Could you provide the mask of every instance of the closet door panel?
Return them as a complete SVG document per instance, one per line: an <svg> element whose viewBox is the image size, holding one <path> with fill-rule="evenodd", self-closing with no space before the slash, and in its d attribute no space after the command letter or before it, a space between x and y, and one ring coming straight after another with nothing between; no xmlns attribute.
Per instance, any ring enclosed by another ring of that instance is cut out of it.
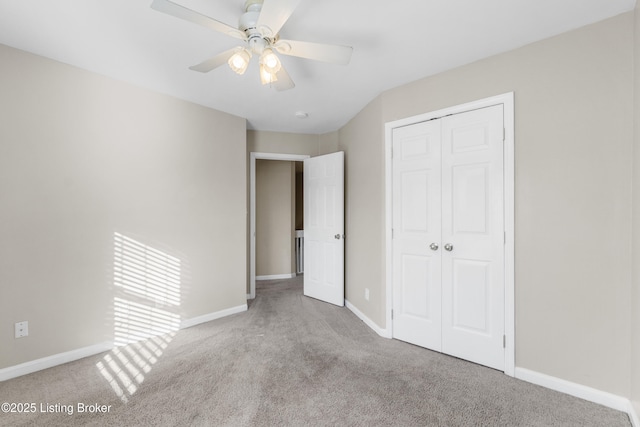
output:
<svg viewBox="0 0 640 427"><path fill-rule="evenodd" d="M394 130L393 139L393 307L394 316L393 334L395 338L439 351L441 350L441 251L440 247L441 217L440 193L441 183L441 136L439 123L426 122Z"/></svg>
<svg viewBox="0 0 640 427"><path fill-rule="evenodd" d="M442 260L442 351L446 353L498 369L504 370L503 336L504 332L504 211L503 192L503 114L501 105L442 118L442 240L445 247Z"/></svg>

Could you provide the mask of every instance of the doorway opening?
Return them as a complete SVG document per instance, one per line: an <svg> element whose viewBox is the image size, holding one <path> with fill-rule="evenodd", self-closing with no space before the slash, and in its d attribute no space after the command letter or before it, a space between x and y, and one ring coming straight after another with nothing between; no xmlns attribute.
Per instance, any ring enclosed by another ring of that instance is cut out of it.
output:
<svg viewBox="0 0 640 427"><path fill-rule="evenodd" d="M257 246L256 236L257 224L257 190L256 182L257 172L257 164L258 160L276 160L300 163L311 156L307 155L288 154L266 153L262 153L252 152L250 156L250 235L249 253L250 263L249 288L247 299L254 299L256 294L257 262L256 256Z"/></svg>

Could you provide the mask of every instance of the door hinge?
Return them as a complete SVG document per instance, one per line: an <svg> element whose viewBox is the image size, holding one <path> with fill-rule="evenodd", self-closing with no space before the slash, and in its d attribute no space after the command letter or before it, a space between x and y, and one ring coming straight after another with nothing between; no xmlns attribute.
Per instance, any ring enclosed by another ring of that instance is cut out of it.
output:
<svg viewBox="0 0 640 427"><path fill-rule="evenodd" d="M505 246L507 241L506 230L503 234L504 240L503 238L504 242Z"/></svg>
<svg viewBox="0 0 640 427"><path fill-rule="evenodd" d="M392 227L392 229L391 236L392 234L391 238L394 239L394 233L395 235L394 230Z"/></svg>
<svg viewBox="0 0 640 427"><path fill-rule="evenodd" d="M391 318L393 321L394 317L394 313L392 308L391 310Z"/></svg>
<svg viewBox="0 0 640 427"><path fill-rule="evenodd" d="M503 127L503 142L506 141L506 128Z"/></svg>
<svg viewBox="0 0 640 427"><path fill-rule="evenodd" d="M503 335L503 348L506 348L506 335Z"/></svg>

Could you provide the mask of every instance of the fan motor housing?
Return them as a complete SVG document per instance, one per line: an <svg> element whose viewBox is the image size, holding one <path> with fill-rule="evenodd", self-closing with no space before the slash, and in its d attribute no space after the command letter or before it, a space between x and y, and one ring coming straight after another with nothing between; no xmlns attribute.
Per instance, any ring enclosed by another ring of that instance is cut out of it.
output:
<svg viewBox="0 0 640 427"><path fill-rule="evenodd" d="M248 11L241 16L239 20L239 29L246 32L248 29L256 28L258 19L261 12L258 11Z"/></svg>
<svg viewBox="0 0 640 427"><path fill-rule="evenodd" d="M245 3L245 8L246 12L240 17L238 28L246 34L248 38L247 42L251 51L256 54L261 54L265 47L271 43L271 40L264 37L263 33L257 27L258 22L263 3L263 0L247 0Z"/></svg>
<svg viewBox="0 0 640 427"><path fill-rule="evenodd" d="M259 18L263 3L263 0L247 0L245 3L245 13L240 17L238 26L240 30L245 31L257 27L257 23Z"/></svg>

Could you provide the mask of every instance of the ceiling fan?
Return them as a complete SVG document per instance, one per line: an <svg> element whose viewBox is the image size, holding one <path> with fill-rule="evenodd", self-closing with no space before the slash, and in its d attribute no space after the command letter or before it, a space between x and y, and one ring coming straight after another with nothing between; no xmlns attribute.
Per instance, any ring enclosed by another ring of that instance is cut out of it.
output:
<svg viewBox="0 0 640 427"><path fill-rule="evenodd" d="M253 55L259 56L260 77L262 84L269 84L279 91L292 89L295 85L275 53L332 63L346 65L350 60L353 48L348 46L333 45L291 40L280 39L279 32L301 0L246 0L244 7L245 13L240 17L238 29L168 0L154 0L151 5L153 9L203 26L239 39L245 42L242 46L235 47L189 68L204 73L227 63L233 71L240 75L244 74Z"/></svg>

